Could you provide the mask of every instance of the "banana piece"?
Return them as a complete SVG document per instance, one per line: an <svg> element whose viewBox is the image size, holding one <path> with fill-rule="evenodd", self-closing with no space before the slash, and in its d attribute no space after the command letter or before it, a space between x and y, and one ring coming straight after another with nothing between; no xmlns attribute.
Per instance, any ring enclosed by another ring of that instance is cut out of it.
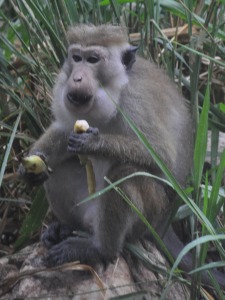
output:
<svg viewBox="0 0 225 300"><path fill-rule="evenodd" d="M27 173L30 173L39 174L48 170L48 168L44 161L40 158L41 157L36 155L33 155L29 156L22 158L22 164L26 170Z"/></svg>
<svg viewBox="0 0 225 300"><path fill-rule="evenodd" d="M78 133L82 133L87 131L89 129L89 125L87 121L85 120L77 120L74 125L74 132Z"/></svg>
<svg viewBox="0 0 225 300"><path fill-rule="evenodd" d="M86 169L87 178L87 182L89 195L95 193L96 185L95 176L92 163L88 156L84 155L78 155L79 158L82 165L84 165ZM87 121L85 120L77 120L74 125L74 132L81 134L87 131L89 127L89 125Z"/></svg>

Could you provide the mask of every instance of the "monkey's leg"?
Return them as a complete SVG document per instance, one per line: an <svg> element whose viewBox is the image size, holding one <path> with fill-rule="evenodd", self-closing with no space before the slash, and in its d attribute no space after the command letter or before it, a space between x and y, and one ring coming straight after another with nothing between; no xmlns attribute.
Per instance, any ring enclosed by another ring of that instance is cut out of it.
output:
<svg viewBox="0 0 225 300"><path fill-rule="evenodd" d="M137 215L115 189L111 191L102 195L96 202L97 208L97 212L94 217L93 234L90 238L70 237L51 248L44 259L47 266L55 266L66 262L79 260L82 263L86 263L94 265L100 262L106 263L112 261L120 254L123 249L125 240L133 240L138 239L145 230L144 226ZM162 208L161 205L164 201L164 196L157 195L160 188L154 180L141 177L136 177L128 180L121 184L120 188L138 209L143 213L146 211L146 216L150 217L156 216ZM108 177L113 182L138 170L129 166L118 166L113 171L111 170Z"/></svg>
<svg viewBox="0 0 225 300"><path fill-rule="evenodd" d="M122 249L127 232L132 230L132 224L135 217L129 217L129 215L133 214L126 203L118 197L117 193L114 191L109 193L110 197L104 197L98 200L99 210L96 216L94 227L94 234L90 238L70 237L57 244L52 246L44 259L44 263L48 266L55 266L67 262L79 260L82 263L86 263L94 266L95 265L101 262L106 264L117 257Z"/></svg>

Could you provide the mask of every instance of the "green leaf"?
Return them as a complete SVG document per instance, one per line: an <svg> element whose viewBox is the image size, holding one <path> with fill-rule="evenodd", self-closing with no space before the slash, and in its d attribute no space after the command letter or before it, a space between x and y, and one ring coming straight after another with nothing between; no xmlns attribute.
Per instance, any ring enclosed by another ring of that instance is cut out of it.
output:
<svg viewBox="0 0 225 300"><path fill-rule="evenodd" d="M196 195L196 199L198 199L199 195L199 189L201 181L203 170L205 159L207 145L208 125L208 114L210 105L209 84L207 86L202 112L200 117L197 131L196 138L194 153L194 165L193 178L193 182L195 190Z"/></svg>
<svg viewBox="0 0 225 300"><path fill-rule="evenodd" d="M217 170L216 176L212 189L209 202L209 212L208 217L211 222L213 222L219 212L220 207L217 206L218 199L220 190L221 184L223 178L225 165L225 149L222 154L220 159L220 163Z"/></svg>
<svg viewBox="0 0 225 300"><path fill-rule="evenodd" d="M225 115L225 104L221 103L219 103L219 107L218 105L220 111L224 113Z"/></svg>
<svg viewBox="0 0 225 300"><path fill-rule="evenodd" d="M48 209L48 203L45 197L45 192L43 187L41 185L35 193L35 196L32 203L31 208L29 212L23 222L22 226L20 230L20 237L19 237L14 245L14 249L17 250L24 246L24 245L27 241L32 235L34 233L41 228L42 223Z"/></svg>
<svg viewBox="0 0 225 300"><path fill-rule="evenodd" d="M191 242L185 246L179 254L170 272L169 281L171 280L171 276L172 277L174 272L177 268L179 264L183 258L189 251L195 247L196 247L204 243L209 243L207 242L214 241L225 240L225 235L223 234L219 235L207 235L199 238Z"/></svg>
<svg viewBox="0 0 225 300"><path fill-rule="evenodd" d="M15 139L16 132L22 115L22 109L19 113L15 122L13 130L8 143L7 142L7 146L4 157L1 167L0 174L0 188L1 186L4 174L7 164L10 153L14 139Z"/></svg>

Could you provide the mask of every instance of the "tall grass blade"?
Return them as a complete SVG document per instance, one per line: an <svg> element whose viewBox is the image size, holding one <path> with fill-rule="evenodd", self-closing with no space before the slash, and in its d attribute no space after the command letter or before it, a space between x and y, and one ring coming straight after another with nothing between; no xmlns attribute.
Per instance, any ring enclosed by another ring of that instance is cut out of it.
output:
<svg viewBox="0 0 225 300"><path fill-rule="evenodd" d="M202 176L205 159L207 145L208 129L208 116L210 100L209 88L209 84L208 83L205 95L204 102L201 115L199 121L196 137L195 147L194 152L194 162L193 181L196 198L197 199L199 199L199 190Z"/></svg>
<svg viewBox="0 0 225 300"><path fill-rule="evenodd" d="M15 138L16 133L19 123L21 119L22 114L22 110L21 110L18 115L14 125L13 130L10 137L9 142L8 141L7 145L3 160L1 167L0 174L0 186L1 188L3 178L7 164L11 150L13 142Z"/></svg>

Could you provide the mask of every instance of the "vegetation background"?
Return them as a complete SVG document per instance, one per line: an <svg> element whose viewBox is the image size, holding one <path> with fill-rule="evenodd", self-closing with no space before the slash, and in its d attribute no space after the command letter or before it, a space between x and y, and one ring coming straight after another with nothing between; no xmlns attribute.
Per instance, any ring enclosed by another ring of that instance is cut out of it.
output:
<svg viewBox="0 0 225 300"><path fill-rule="evenodd" d="M27 244L38 239L48 207L42 187L29 188L22 182L18 180L16 171L21 159L27 152L30 146L41 134L49 124L51 119L50 105L52 100L51 92L55 77L66 54L66 28L75 23L86 23L103 24L108 22L116 24L122 23L127 25L131 43L139 45L139 53L164 68L175 81L191 106L196 129L193 172L186 190L182 190L154 152L149 143L145 140L134 126L136 132L149 149L156 161L166 174L168 183L174 188L181 200L174 212L174 218L182 221L187 236L185 242L193 241L186 246L168 273L168 279L182 280L181 274L176 272L178 263L183 255L192 248L194 272L191 277L191 299L197 299L199 293L207 299L214 297L223 299L224 295L216 281L212 278L213 291L207 292L199 286L199 268L210 270L213 267L225 268L224 206L224 179L225 153L218 152L219 134L225 131L225 0L161 0L157 1L149 0L83 0L0 0L0 156L1 165L0 176L0 257L17 250ZM211 143L207 149L208 128L211 132ZM204 164L207 156L208 164Z"/></svg>

